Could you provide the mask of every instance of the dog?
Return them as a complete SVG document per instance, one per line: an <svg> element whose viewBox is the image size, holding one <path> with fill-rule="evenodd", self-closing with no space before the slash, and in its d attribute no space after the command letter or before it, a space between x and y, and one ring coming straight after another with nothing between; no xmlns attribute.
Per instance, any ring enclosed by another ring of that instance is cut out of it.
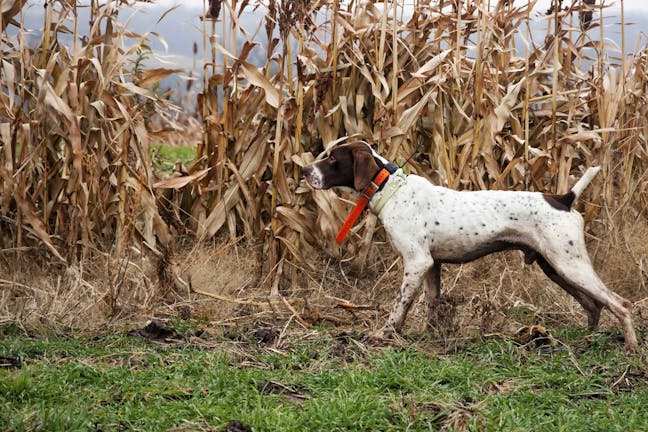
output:
<svg viewBox="0 0 648 432"><path fill-rule="evenodd" d="M425 285L425 293L429 316L440 296L441 265L445 263L466 263L494 252L515 249L523 251L527 264L537 262L547 276L576 299L587 312L589 328L595 328L598 324L602 307L609 309L620 322L627 352L637 352L638 344L632 321L632 303L607 288L594 271L585 246L583 217L570 207L599 171L599 167L590 167L569 192L563 195L520 191L458 191L434 185L421 176L409 175L376 153L366 142L361 141L335 147L327 157L303 167L304 178L313 189L328 189L334 187L347 187L363 193L370 209L379 217L395 249L402 257L404 270L402 284L395 304L382 328L372 334L373 338L384 339L401 330L408 312L421 285ZM375 181L381 171L385 180L379 185Z"/></svg>

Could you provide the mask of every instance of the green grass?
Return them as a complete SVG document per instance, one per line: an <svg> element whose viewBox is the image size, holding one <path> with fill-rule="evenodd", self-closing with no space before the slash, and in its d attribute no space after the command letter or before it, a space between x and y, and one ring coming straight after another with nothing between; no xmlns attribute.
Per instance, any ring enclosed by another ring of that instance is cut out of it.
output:
<svg viewBox="0 0 648 432"><path fill-rule="evenodd" d="M151 152L153 167L158 176L163 177L167 177L172 173L175 163L179 161L187 168L196 158L196 147L192 146L172 146L161 144L156 144L151 146Z"/></svg>
<svg viewBox="0 0 648 432"><path fill-rule="evenodd" d="M387 347L363 349L347 338L338 338L325 332L315 340L306 341L298 337L278 351L254 342L252 337L234 342L224 339L206 343L186 342L168 345L116 333L91 337L71 337L63 335L27 336L6 328L0 332L0 356L20 356L23 365L15 369L0 369L0 430L166 430L177 427L186 430L224 430L230 421L237 420L257 431L361 431L432 430L607 431L648 430L648 376L639 359L625 359L620 341L603 333L585 339L583 333L565 330L557 336L567 344L528 350L500 338L474 342L447 356L434 355L422 344L400 349Z"/></svg>

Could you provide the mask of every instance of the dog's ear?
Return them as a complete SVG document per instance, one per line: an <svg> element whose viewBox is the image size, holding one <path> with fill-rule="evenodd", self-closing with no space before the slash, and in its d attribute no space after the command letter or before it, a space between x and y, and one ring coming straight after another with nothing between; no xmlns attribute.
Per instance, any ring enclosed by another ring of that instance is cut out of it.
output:
<svg viewBox="0 0 648 432"><path fill-rule="evenodd" d="M363 191L369 184L377 174L380 169L374 159L370 149L365 144L360 144L352 150L353 160L354 188L359 191Z"/></svg>

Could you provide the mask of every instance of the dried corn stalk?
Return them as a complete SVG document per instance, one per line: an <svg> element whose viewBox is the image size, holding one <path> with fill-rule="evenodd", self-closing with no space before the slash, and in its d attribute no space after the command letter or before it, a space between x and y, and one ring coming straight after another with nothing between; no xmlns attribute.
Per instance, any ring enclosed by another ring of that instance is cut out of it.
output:
<svg viewBox="0 0 648 432"><path fill-rule="evenodd" d="M137 71L132 70L132 61L148 42L146 37L130 33L115 20L115 5L111 2L92 8L92 23L86 43L81 45L79 35L73 32L71 46L58 42L62 34L70 32L64 24L68 17L76 18L76 6L71 2L48 2L44 17L44 30L37 47L31 49L19 41L26 36L19 31L17 38L2 33L2 59L0 66L0 229L3 233L1 248L19 248L41 241L58 260L69 262L88 256L93 249L124 251L138 238L153 249L169 242L169 231L158 211L156 198L151 187L153 180L150 169L147 118L154 112L168 109L149 88L171 72L160 69Z"/></svg>
<svg viewBox="0 0 648 432"><path fill-rule="evenodd" d="M603 186L591 187L587 218L591 218L600 206L645 212L648 205L646 194L646 110L645 47L623 71L611 63L598 75L587 68L587 49L597 43L584 31L592 25L591 2L555 10L547 17L548 37L539 43L526 39L526 29L534 2L517 6L510 2L499 2L491 9L481 2L455 2L452 9L433 3L417 3L414 9L402 2L375 3L324 1L309 3L271 0L264 5L232 2L221 13L223 31L211 43L224 59L208 82L203 103L205 138L194 172L214 168L198 182L176 193L189 197L185 221L202 237L209 237L226 228L232 237L242 234L266 236L270 271L284 258L301 259L309 246L328 245L338 252L331 240L350 206L333 193L313 192L299 185L300 167L336 143L360 139L375 143L379 151L400 162L419 148L407 169L459 189L522 189L564 192L583 168L596 164L604 165ZM269 42L264 64L255 67L249 59L258 47L234 17L253 7L259 9ZM365 257L369 246L361 224L347 247ZM580 34L568 22L577 18L583 20ZM619 209L609 220L618 224Z"/></svg>
<svg viewBox="0 0 648 432"><path fill-rule="evenodd" d="M602 164L604 173L583 200L587 220L601 214L613 226L646 213L648 164L646 135L648 125L646 64L648 53L644 43L634 55L616 65L605 52L599 5L586 1L554 7L546 17L547 37L534 40L526 30L534 2L495 2L416 2L414 7L403 2L275 1L264 2L211 2L205 17L205 87L200 101L204 132L197 159L186 178L157 183L164 219L195 232L200 239L225 233L265 238L268 273L273 271L276 290L285 259L301 260L310 247L328 246L337 255L332 238L349 208L348 201L331 192L312 192L300 184L300 167L335 144L360 139L375 143L381 153L399 162L414 154L406 169L458 189L523 189L564 192L584 167ZM122 80L126 53L116 49L123 37L112 22L102 34L97 26L88 45L73 53L58 46L51 34L45 33L40 51L3 57L1 102L2 172L2 209L5 220L18 221L12 238L36 237L56 250L102 239L120 239L137 231L149 243L167 240L168 234L151 195L147 170L146 129L141 109L156 103L155 96L142 87L164 73L153 71L130 80ZM374 223L359 224L343 249L367 258ZM258 31L243 30L238 16L253 8L260 16ZM29 98L33 108L26 113L18 107ZM255 40L264 28L267 41Z"/></svg>

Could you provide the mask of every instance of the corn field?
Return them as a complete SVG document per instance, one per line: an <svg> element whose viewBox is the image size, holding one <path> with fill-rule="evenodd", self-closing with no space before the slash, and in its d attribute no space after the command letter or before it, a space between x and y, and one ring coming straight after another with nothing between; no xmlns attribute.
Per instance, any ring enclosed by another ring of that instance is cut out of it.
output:
<svg viewBox="0 0 648 432"><path fill-rule="evenodd" d="M201 240L222 236L263 239L265 272L275 294L282 279L295 281L297 267L284 267L286 261L308 265L309 252L321 249L362 262L372 256L373 238L381 235L375 217L365 217L340 250L332 241L354 199L333 191L313 192L300 181L302 167L335 144L362 139L374 144L378 152L439 184L458 189L496 189L565 192L587 166L602 165L602 174L583 200L586 220L603 220L610 233L648 215L648 47L645 41L622 41L619 53L606 46L605 34L610 28L605 4L591 0L555 1L549 11L532 11L536 1L428 1L342 2L338 0L265 2L211 0L205 7L203 23L203 88L198 107L204 127L195 162L181 178L157 179L149 166L149 117L174 109L150 88L174 70L137 70L131 61L148 45L147 36L136 35L113 18L119 9L116 3L91 1L92 26L84 44L76 33L75 2L48 2L40 45L30 49L20 37L8 37L7 24L17 25L23 1L2 1L2 51L0 107L0 224L3 249L18 254L41 246L60 261L70 262L91 256L96 249L122 254L134 245L164 257L176 236L190 234ZM253 11L260 16L254 32L242 27L240 15ZM540 20L545 29L540 39L530 31L530 22ZM63 31L74 35L72 47L58 42ZM263 52L264 64L252 63L252 56ZM615 30L624 31L623 12ZM629 46L639 47L626 56Z"/></svg>
<svg viewBox="0 0 648 432"><path fill-rule="evenodd" d="M101 7L94 0L91 5L89 34L82 39L78 32L77 6L72 2L46 3L41 36L35 49L28 46L25 32L19 31L15 38L2 34L2 50L0 108L0 132L2 149L0 157L0 177L2 249L19 252L39 245L45 247L56 260L69 263L91 257L96 249L124 253L136 238L153 248L169 243L169 232L157 209L156 198L150 185L152 180L147 122L150 116L168 109L163 101L147 88L172 72L159 69L139 71L134 62L149 41L146 37L130 33L116 19L117 11L110 2ZM2 29L18 17L24 1L15 1L13 10L4 11L12 2L3 1ZM69 47L61 41L67 33L72 35L72 43Z"/></svg>

